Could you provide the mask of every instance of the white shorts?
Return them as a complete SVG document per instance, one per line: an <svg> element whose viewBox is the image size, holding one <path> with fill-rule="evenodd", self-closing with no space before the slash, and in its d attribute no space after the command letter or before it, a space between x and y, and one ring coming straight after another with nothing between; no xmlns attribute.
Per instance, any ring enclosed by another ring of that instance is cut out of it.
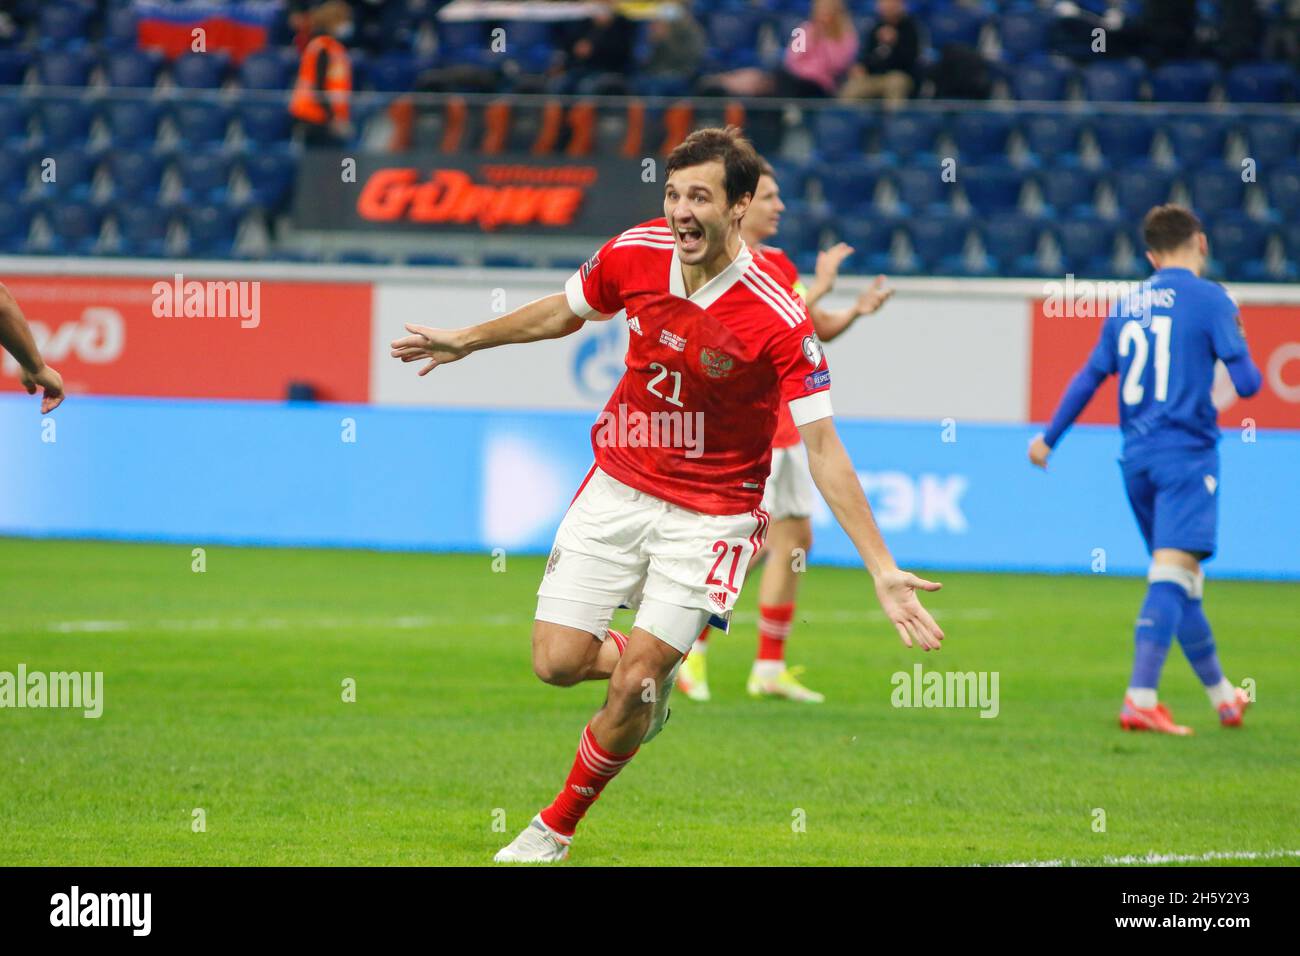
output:
<svg viewBox="0 0 1300 956"><path fill-rule="evenodd" d="M780 520L790 518L807 518L812 515L814 504L814 487L809 467L807 450L803 442L791 446L773 449L770 473L765 488L762 508L769 512L772 520Z"/></svg>
<svg viewBox="0 0 1300 956"><path fill-rule="evenodd" d="M726 628L750 561L762 545L769 519L761 509L738 515L718 516L699 513L633 489L593 466L559 527L540 587L536 619L583 629L604 640L610 618L619 606L638 609L635 625L686 654L707 623Z"/></svg>

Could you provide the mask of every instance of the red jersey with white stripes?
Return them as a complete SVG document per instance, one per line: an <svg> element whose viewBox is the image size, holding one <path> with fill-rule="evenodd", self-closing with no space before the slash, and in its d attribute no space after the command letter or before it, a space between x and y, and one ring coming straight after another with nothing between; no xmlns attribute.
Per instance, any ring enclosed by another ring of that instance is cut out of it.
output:
<svg viewBox="0 0 1300 956"><path fill-rule="evenodd" d="M571 310L583 318L610 316L626 308L629 331L626 370L591 433L596 462L605 473L638 490L689 509L715 515L742 514L759 506L770 467L772 441L781 404L788 401L794 421L802 425L831 415L828 368L804 305L770 260L754 256L743 244L735 260L688 298L672 232L662 217L631 229L610 240L567 281L565 290Z"/></svg>
<svg viewBox="0 0 1300 956"><path fill-rule="evenodd" d="M761 243L756 250L756 254L771 261L796 293L802 297L803 293L797 267L783 250ZM780 407L777 427L773 442L773 448L786 448L800 443L801 437L787 406L783 402Z"/></svg>

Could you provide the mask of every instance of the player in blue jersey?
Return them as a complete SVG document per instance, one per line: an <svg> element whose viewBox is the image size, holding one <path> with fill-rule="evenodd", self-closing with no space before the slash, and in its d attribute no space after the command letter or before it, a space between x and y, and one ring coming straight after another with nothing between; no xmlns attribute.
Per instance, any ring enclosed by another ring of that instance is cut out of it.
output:
<svg viewBox="0 0 1300 956"><path fill-rule="evenodd" d="M1239 726L1249 697L1224 677L1202 601L1204 578L1200 563L1215 553L1219 480L1218 430L1211 392L1217 360L1225 364L1238 394L1247 398L1259 390L1262 376L1249 355L1237 307L1221 285L1200 278L1208 256L1207 238L1198 219L1185 207L1166 205L1153 208L1143 220L1143 235L1155 273L1109 313L1090 359L1071 381L1046 432L1032 440L1028 455L1034 465L1045 468L1049 455L1106 377L1120 375L1119 413L1123 438L1122 473L1131 506L1152 559L1147 594L1136 624L1134 666L1120 718L1122 728L1186 735L1192 731L1175 723L1156 695L1160 672L1175 635L1226 726Z"/></svg>

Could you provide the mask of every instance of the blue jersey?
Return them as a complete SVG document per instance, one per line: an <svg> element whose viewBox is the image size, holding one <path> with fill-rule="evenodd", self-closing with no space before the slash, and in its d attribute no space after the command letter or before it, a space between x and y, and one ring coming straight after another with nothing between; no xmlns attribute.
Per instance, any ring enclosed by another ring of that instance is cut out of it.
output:
<svg viewBox="0 0 1300 956"><path fill-rule="evenodd" d="M1216 360L1228 362L1249 354L1236 320L1237 307L1221 285L1200 278L1186 268L1168 268L1157 271L1138 291L1115 307L1107 319L1088 364L1099 375L1119 374L1119 414L1126 460L1176 449L1194 450L1214 447L1220 435L1211 396Z"/></svg>

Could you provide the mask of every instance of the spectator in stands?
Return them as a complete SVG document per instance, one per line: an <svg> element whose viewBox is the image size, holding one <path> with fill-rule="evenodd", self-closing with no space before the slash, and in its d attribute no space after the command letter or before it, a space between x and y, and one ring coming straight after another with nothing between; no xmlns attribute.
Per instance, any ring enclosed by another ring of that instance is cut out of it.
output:
<svg viewBox="0 0 1300 956"><path fill-rule="evenodd" d="M914 72L920 53L919 33L916 22L907 9L905 0L876 0L877 19L861 50L859 61L852 66L840 92L840 97L847 100L879 98L892 101L906 100L914 88Z"/></svg>
<svg viewBox="0 0 1300 956"><path fill-rule="evenodd" d="M344 42L351 36L352 12L345 0L328 0L311 10L310 17L312 35L303 52L289 108L297 123L306 146L338 147L348 142L354 134L350 118L350 100L352 89L351 64Z"/></svg>
<svg viewBox="0 0 1300 956"><path fill-rule="evenodd" d="M781 97L832 97L857 57L859 43L857 34L843 0L814 0L810 19L801 24L790 39L782 64L775 77L775 94Z"/></svg>
<svg viewBox="0 0 1300 956"><path fill-rule="evenodd" d="M1264 41L1264 59L1281 60L1290 63L1294 66L1300 66L1300 0L1287 0L1280 11L1276 20L1271 23L1267 29Z"/></svg>
<svg viewBox="0 0 1300 956"><path fill-rule="evenodd" d="M1220 19L1212 52L1219 61L1226 65L1257 61L1261 58L1264 22L1255 0L1220 0Z"/></svg>
<svg viewBox="0 0 1300 956"><path fill-rule="evenodd" d="M614 0L598 0L600 8L565 52L562 62L553 70L549 88L552 93L619 94L626 92L626 74L633 60L633 47L635 39L635 25L617 10Z"/></svg>
<svg viewBox="0 0 1300 956"><path fill-rule="evenodd" d="M671 1L660 5L657 17L651 21L649 28L649 55L636 81L637 91L643 94L673 96L686 94L699 72L704 59L706 40L703 29L684 2Z"/></svg>

